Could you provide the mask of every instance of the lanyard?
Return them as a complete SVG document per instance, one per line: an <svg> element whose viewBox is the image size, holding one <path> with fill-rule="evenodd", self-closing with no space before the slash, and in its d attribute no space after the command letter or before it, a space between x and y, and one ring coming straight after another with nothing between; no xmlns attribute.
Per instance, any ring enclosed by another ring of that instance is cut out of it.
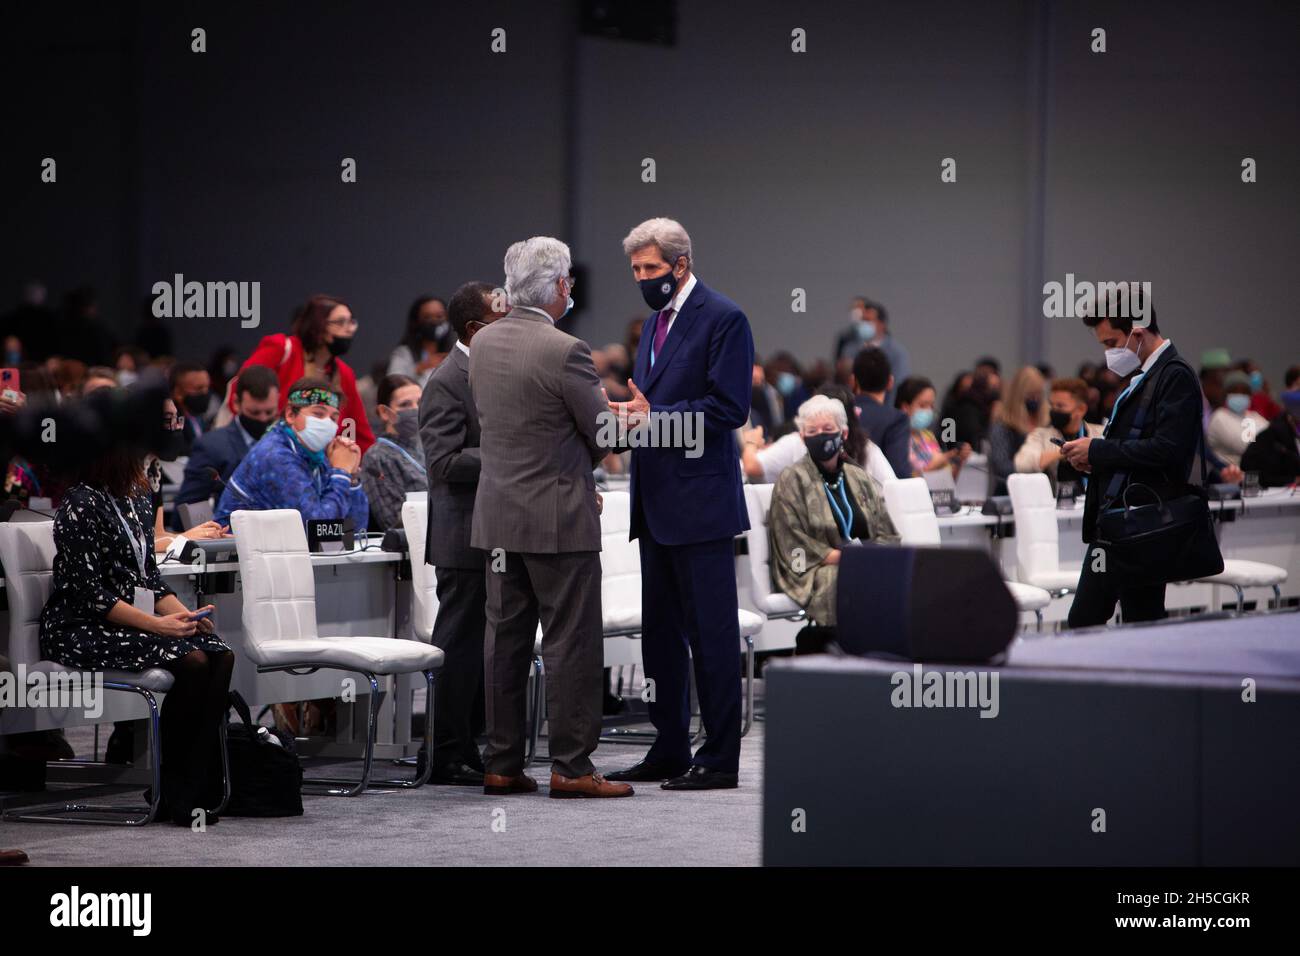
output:
<svg viewBox="0 0 1300 956"><path fill-rule="evenodd" d="M424 470L417 460L405 449L395 442L385 437L381 437L376 440L392 447L402 454L417 470L422 471Z"/></svg>
<svg viewBox="0 0 1300 956"><path fill-rule="evenodd" d="M1104 437L1108 434L1110 426L1115 421L1121 405L1125 398L1128 397L1145 377L1145 371L1135 377L1131 383L1121 393L1112 407L1111 415L1104 430Z"/></svg>
<svg viewBox="0 0 1300 956"><path fill-rule="evenodd" d="M126 519L115 501L110 495L110 501L122 524L138 566L142 583L146 580L146 560L147 540L146 535L142 532L138 540L134 536ZM133 517L139 518L131 507Z"/></svg>
<svg viewBox="0 0 1300 956"><path fill-rule="evenodd" d="M851 540L852 512L845 489L845 483L842 475L834 486L840 497L840 503L838 505L829 484L823 483L830 505L843 535L844 540ZM840 504L843 505L843 513L841 513Z"/></svg>

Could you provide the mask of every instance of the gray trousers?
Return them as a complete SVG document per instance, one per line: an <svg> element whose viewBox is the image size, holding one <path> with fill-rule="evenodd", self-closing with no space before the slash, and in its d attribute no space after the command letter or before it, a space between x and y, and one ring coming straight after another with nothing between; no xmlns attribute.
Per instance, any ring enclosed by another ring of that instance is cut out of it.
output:
<svg viewBox="0 0 1300 956"><path fill-rule="evenodd" d="M488 774L517 775L523 771L527 730L526 699L527 683L539 619L542 627L542 654L545 670L548 739L553 772L572 779L594 772L590 756L598 745L602 716L603 690L603 645L601 599L601 568L599 551L544 554L510 552L504 555L504 569L490 557L487 573L487 624L484 649L485 698L487 735L484 763Z"/></svg>

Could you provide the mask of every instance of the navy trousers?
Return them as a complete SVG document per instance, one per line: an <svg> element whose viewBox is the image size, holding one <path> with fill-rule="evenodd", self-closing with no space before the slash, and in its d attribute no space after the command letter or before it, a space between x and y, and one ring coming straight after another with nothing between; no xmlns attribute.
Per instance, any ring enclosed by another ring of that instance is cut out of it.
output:
<svg viewBox="0 0 1300 956"><path fill-rule="evenodd" d="M642 652L647 680L654 681L648 714L658 734L646 760L685 765L692 763L731 774L738 771L742 703L738 603L732 538L670 547L654 541L646 534L639 538L642 580ZM692 759L690 747L689 667L693 658L702 720L708 738Z"/></svg>

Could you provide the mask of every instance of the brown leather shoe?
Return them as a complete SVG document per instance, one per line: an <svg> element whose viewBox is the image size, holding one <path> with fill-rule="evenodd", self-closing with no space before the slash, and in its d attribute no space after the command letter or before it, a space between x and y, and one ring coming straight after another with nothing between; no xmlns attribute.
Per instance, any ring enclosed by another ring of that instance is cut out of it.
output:
<svg viewBox="0 0 1300 956"><path fill-rule="evenodd" d="M0 851L0 866L16 866L28 863L28 857L26 853L19 849L6 849Z"/></svg>
<svg viewBox="0 0 1300 956"><path fill-rule="evenodd" d="M535 793L538 789L538 784L534 779L523 773L514 776L486 773L483 778L484 782L483 792L488 795L507 795L523 793Z"/></svg>
<svg viewBox="0 0 1300 956"><path fill-rule="evenodd" d="M602 798L625 797L634 795L634 788L628 784L607 781L600 773L594 773L578 778L569 778L553 773L550 780L550 798Z"/></svg>

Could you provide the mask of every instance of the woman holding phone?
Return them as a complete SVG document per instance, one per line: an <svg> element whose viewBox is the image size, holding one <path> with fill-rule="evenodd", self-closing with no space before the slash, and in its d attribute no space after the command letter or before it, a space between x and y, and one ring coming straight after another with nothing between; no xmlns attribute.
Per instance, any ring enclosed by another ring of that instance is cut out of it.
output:
<svg viewBox="0 0 1300 956"><path fill-rule="evenodd" d="M195 808L211 809L220 803L221 771L218 725L225 713L234 655L215 633L209 605L195 613L186 608L161 578L154 556L154 515L143 464L145 449L116 443L83 461L54 521L55 556L53 590L39 620L42 657L85 671L120 670L139 672L155 667L169 671L176 681L164 699L161 718L161 766L163 813L178 825L190 826ZM108 404L121 398L105 390L85 401Z"/></svg>

